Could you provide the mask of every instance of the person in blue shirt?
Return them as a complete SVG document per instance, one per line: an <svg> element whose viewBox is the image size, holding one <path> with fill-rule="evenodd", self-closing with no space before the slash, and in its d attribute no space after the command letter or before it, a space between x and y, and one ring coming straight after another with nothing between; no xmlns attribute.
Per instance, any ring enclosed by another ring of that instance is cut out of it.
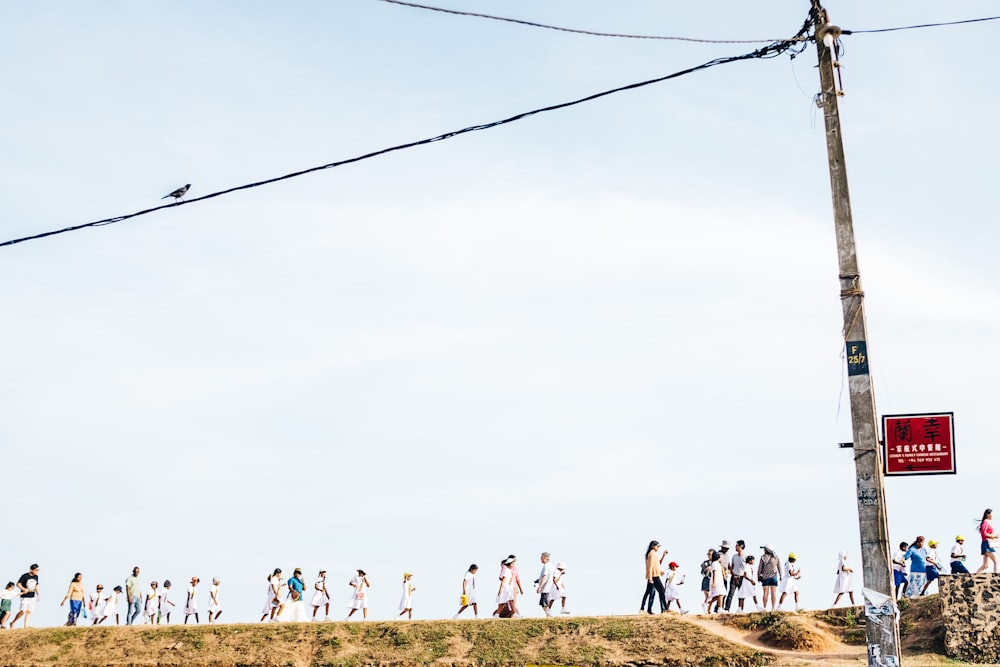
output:
<svg viewBox="0 0 1000 667"><path fill-rule="evenodd" d="M286 606L285 610L281 617L281 621L300 622L308 622L308 618L305 611L305 606L303 601L305 585L300 568L295 568L293 575L288 581L288 597L290 601Z"/></svg>
<svg viewBox="0 0 1000 667"><path fill-rule="evenodd" d="M904 555L904 560L910 560L910 572L909 581L905 595L908 597L914 597L919 596L925 587L926 579L926 552L924 546L925 536L917 536Z"/></svg>

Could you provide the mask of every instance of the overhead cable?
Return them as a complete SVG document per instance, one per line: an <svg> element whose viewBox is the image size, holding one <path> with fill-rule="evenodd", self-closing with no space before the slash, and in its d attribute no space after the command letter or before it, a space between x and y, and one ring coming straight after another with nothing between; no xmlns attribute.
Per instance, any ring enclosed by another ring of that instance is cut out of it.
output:
<svg viewBox="0 0 1000 667"><path fill-rule="evenodd" d="M519 24L533 27L592 36L652 40L665 40L720 44L748 44L784 41L802 41L807 38L802 34L785 40L771 38L767 39L724 40L720 39L705 39L675 36L645 35L611 33L569 28L545 24L524 20L472 12L456 10L426 5L400 0L380 0L380 1L398 5L456 15L482 18Z"/></svg>
<svg viewBox="0 0 1000 667"><path fill-rule="evenodd" d="M947 26L973 23L997 20L1000 20L1000 16L993 16L974 19L961 20L946 22L931 23L897 27L877 29L857 30L843 30L842 33L848 35L866 33L880 33L925 28ZM383 0L387 2L392 0Z"/></svg>
<svg viewBox="0 0 1000 667"><path fill-rule="evenodd" d="M777 57L795 47L805 49L805 43L798 38L806 35L811 25L808 18L795 38L778 41L742 55L718 58L696 66L660 77L626 85L570 101L523 112L500 120L467 127L428 138L397 145L361 155L267 179L230 188L194 198L158 206L127 214L81 224L10 240L0 243L1 247L84 229L117 223L168 208L190 205L217 197L294 178L315 172L358 162L389 153L453 138L462 134L489 129L524 119L531 116L570 107L625 91L633 90L669 80L720 65L746 60Z"/></svg>

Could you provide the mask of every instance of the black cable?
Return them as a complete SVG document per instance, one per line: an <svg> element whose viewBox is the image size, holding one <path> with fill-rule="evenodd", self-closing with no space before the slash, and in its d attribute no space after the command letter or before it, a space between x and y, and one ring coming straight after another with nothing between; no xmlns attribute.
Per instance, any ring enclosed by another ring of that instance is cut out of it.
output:
<svg viewBox="0 0 1000 667"><path fill-rule="evenodd" d="M955 21L923 24L914 25L879 29L857 30L843 30L842 33L847 35L867 33L880 33L923 28L947 26L980 22L996 20L1000 19L1000 16L994 16L981 18Z"/></svg>
<svg viewBox="0 0 1000 667"><path fill-rule="evenodd" d="M524 20L466 11L455 10L409 2L402 0L380 0L383 2L455 15L482 18L571 33L605 37L654 40L670 40L703 43L714 43L718 44L731 43L757 43L782 41L771 38L751 40L736 40L704 39L674 36L666 36L626 34L601 32L569 28L545 24ZM792 39L796 41L801 41L805 39L805 35L799 35Z"/></svg>
<svg viewBox="0 0 1000 667"><path fill-rule="evenodd" d="M1 242L0 247L7 246L87 228L107 225L123 221L167 208L187 205L243 190L259 187L311 173L361 161L389 153L452 138L467 133L488 129L520 120L538 114L570 107L617 93L640 88L676 78L719 65L746 60L776 57L796 46L803 50L807 44L801 38L807 34L811 25L811 19L807 19L797 34L789 40L778 41L746 54L720 58L693 67L660 77L615 88L571 101L531 110L497 121L468 127L429 138L398 145L350 158L260 181L230 188L185 201L179 201L146 209L132 213Z"/></svg>

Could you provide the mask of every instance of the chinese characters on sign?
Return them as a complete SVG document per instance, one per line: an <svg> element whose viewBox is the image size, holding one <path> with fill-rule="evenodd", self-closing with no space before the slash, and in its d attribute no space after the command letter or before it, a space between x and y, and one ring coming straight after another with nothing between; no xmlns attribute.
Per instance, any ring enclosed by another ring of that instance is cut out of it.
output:
<svg viewBox="0 0 1000 667"><path fill-rule="evenodd" d="M886 475L955 474L954 427L954 412L906 415L883 415L883 451L884 471Z"/></svg>

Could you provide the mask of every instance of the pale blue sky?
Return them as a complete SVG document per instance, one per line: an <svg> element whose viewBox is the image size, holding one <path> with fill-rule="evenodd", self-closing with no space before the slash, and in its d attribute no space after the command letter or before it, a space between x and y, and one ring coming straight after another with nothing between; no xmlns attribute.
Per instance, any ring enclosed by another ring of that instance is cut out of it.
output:
<svg viewBox="0 0 1000 667"><path fill-rule="evenodd" d="M372 617L393 617L403 570L414 572L416 618L451 617L465 568L475 560L488 601L499 559L516 552L530 582L543 549L569 564L570 605L577 613L632 613L642 594L641 554L650 538L660 539L693 581L704 550L725 538L799 553L807 608L830 604L836 553L845 547L860 572L852 460L836 443L851 437L841 355L839 289L822 118L811 99L818 87L814 48L797 57L738 63L463 137L120 223L0 249L5 364L0 385L0 430L10 516L1 565L12 580L35 560L43 566L38 625L63 621L58 603L73 572L84 571L86 585L121 583L135 563L145 579L223 578L227 621L256 620L269 570L326 567L341 617L353 568L364 567L373 579ZM5 104L0 108L2 241L146 208L188 181L192 197L554 104L751 50L753 46L605 39L421 11L370 0L323 2L2 3ZM970 533L983 508L996 505L992 386L1000 371L1000 272L996 269L995 93L989 64L1000 21L965 26L845 37L841 110L870 333L871 360L879 413L955 411L958 476L888 480L892 540ZM537 2L452 0L441 5L593 30L731 39L790 36L802 25L810 3ZM829 3L832 21L850 30L995 15L995 2L909 3L906 8L854 1ZM683 602L692 608L701 595L690 585Z"/></svg>

